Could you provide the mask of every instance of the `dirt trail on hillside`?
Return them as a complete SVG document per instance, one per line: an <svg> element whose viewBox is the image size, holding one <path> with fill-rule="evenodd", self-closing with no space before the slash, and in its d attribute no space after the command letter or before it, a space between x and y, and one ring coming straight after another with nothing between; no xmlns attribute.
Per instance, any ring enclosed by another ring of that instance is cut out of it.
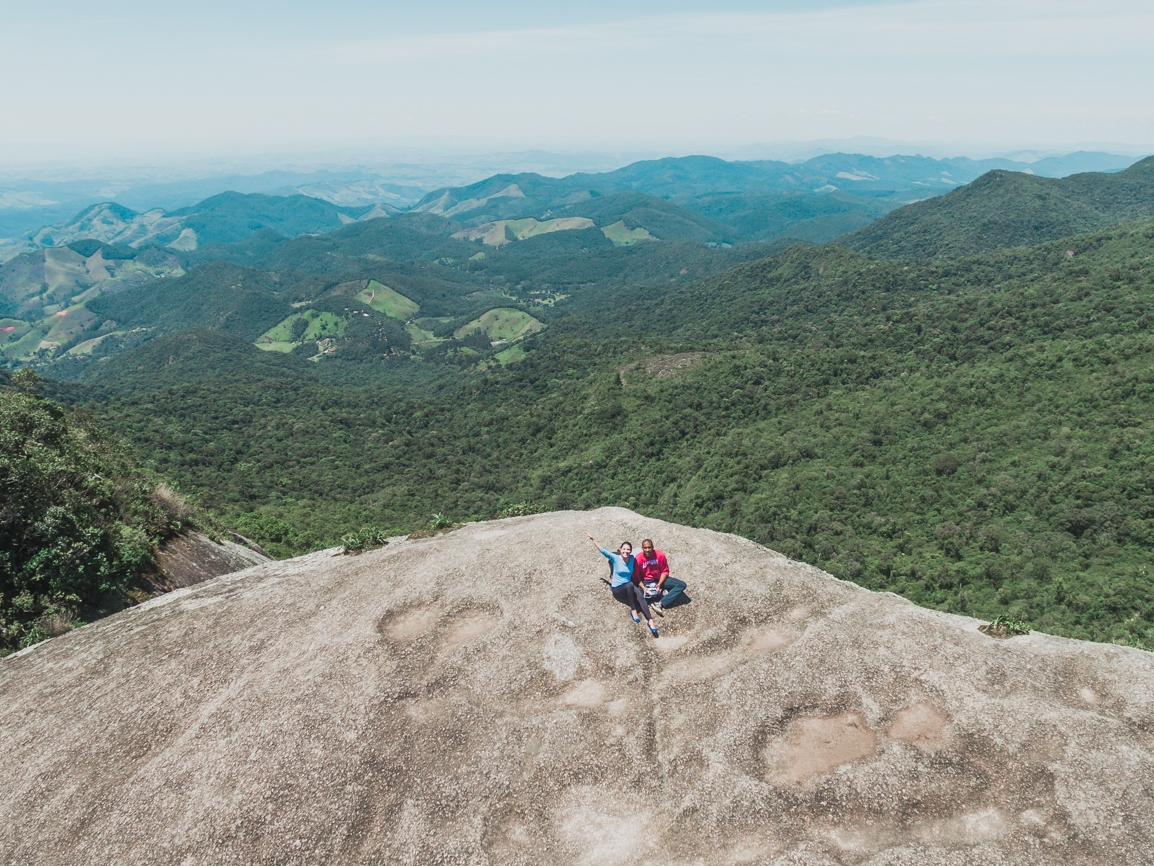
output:
<svg viewBox="0 0 1154 866"><path fill-rule="evenodd" d="M977 632L978 621L920 609L897 596L873 594L734 536L686 528L610 508L474 524L435 538L405 541L353 558L320 553L254 568L169 594L0 662L0 861L39 864L387 863L392 864L919 864L1134 864L1154 861L1154 655L1036 634L999 641ZM692 603L668 612L656 641L599 582L607 568L581 530L610 546L651 536L689 588Z"/></svg>

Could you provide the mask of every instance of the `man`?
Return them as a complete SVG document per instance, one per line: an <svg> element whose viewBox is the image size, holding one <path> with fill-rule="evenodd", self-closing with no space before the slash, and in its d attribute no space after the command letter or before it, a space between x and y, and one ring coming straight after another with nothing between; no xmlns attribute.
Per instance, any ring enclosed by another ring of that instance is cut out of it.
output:
<svg viewBox="0 0 1154 866"><path fill-rule="evenodd" d="M664 609L677 601L686 589L686 582L670 577L668 561L664 553L656 549L651 539L644 539L640 556L635 557L634 576L639 580L651 608L663 616ZM664 591L665 597L661 598Z"/></svg>

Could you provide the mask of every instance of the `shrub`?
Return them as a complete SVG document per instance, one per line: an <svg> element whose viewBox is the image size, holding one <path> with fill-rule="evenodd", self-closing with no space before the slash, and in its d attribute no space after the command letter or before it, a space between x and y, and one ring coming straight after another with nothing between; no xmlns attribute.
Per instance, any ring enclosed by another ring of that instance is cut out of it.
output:
<svg viewBox="0 0 1154 866"><path fill-rule="evenodd" d="M165 482L160 482L154 489L150 495L150 501L158 508L167 514L173 524L182 524L190 519L192 510L185 498L175 491Z"/></svg>
<svg viewBox="0 0 1154 866"><path fill-rule="evenodd" d="M979 630L992 637L1001 638L1007 638L1012 636L1029 634L1032 627L1031 623L1004 615L1000 615L991 622L979 626Z"/></svg>
<svg viewBox="0 0 1154 866"><path fill-rule="evenodd" d="M538 513L540 509L526 501L523 501L518 503L507 505L498 509L494 515L494 519L502 519L512 517L526 516Z"/></svg>
<svg viewBox="0 0 1154 866"><path fill-rule="evenodd" d="M374 549L388 544L388 534L384 529L363 527L359 532L348 533L341 538L341 543L345 554L354 555L370 549Z"/></svg>
<svg viewBox="0 0 1154 866"><path fill-rule="evenodd" d="M23 372L12 378L19 386L0 392L0 486L4 499L0 514L0 647L24 647L69 629L80 618L91 619L125 606L128 586L154 558L154 543L172 531L171 513L154 499L157 488L118 445L87 420L34 393L35 379Z"/></svg>
<svg viewBox="0 0 1154 866"><path fill-rule="evenodd" d="M958 458L953 453L946 453L938 456L935 461L934 466L935 473L940 476L948 476L954 474L960 465Z"/></svg>

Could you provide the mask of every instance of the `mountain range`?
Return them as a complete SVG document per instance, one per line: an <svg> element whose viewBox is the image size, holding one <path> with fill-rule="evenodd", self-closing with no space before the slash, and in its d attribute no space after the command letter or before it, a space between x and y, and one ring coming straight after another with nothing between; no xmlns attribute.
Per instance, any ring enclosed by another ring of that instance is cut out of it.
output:
<svg viewBox="0 0 1154 866"><path fill-rule="evenodd" d="M342 207L318 198L299 194L284 196L224 192L194 205L167 212L156 208L141 214L112 202L91 205L67 222L33 231L16 242L0 248L0 259L7 260L19 254L87 240L132 247L157 246L179 251L190 251L208 243L229 243L245 239L258 230L269 229L288 236L329 231L360 219L369 219L397 211L385 205Z"/></svg>
<svg viewBox="0 0 1154 866"><path fill-rule="evenodd" d="M452 334L478 332L471 323L497 305L541 323L556 315L555 303L594 286L684 284L799 241L826 242L838 234L849 247L887 257L932 258L1042 242L1154 212L1150 158L1117 173L1091 173L1053 179L995 170L956 190L896 209L892 189L869 199L841 192L758 190L770 181L828 181L828 170L848 165L858 174L900 180L926 171L928 160L856 158L850 164L835 154L797 167L779 163L732 163L706 157L650 161L605 174L548 178L537 175L495 176L473 186L437 191L403 214L383 207L343 208L311 197L225 193L180 211L137 214L115 205L95 206L68 225L34 233L29 242L51 246L17 257L0 268L0 352L12 362L57 362L67 374L167 331L196 326L242 333L269 350L306 351L321 326L293 325L308 310L335 329L317 352L340 358L364 357L370 343L384 355L414 350L467 360L468 351ZM406 300L400 306L327 309L341 296L351 300L373 279ZM212 314L178 313L203 291L268 284L264 294L216 294ZM252 270L257 277L208 288L206 281L222 268L183 275L215 260ZM373 341L352 340L367 327L364 317L377 323ZM336 291L322 281L333 278L357 291ZM167 280L113 297L119 291L162 277ZM410 307L421 312L412 322L398 312ZM305 341L292 337L293 328L304 327Z"/></svg>
<svg viewBox="0 0 1154 866"><path fill-rule="evenodd" d="M553 178L537 174L497 175L469 186L441 188L421 198L422 190L357 173L314 172L304 176L285 172L220 178L236 192L250 193L250 198L213 196L197 205L165 209L163 202L185 198L208 181L146 186L121 193L116 200L87 205L70 220L24 232L23 237L0 242L0 263L16 254L87 238L113 243L179 245L188 249L217 241L238 240L256 228L271 228L287 236L332 229L349 220L385 216L410 209L447 215L470 226L506 219L546 218L555 209L579 210L583 200L623 193L638 193L663 200L715 221L704 233L726 238L767 240L784 235L820 243L864 225L898 205L953 189L994 168L1064 176L1074 170L1121 170L1134 160L1109 154L1077 153L1027 164L1010 160L930 159L918 156L871 157L851 154L828 154L797 163L770 161L731 162L702 156L641 161L613 171ZM5 213L34 221L54 193L23 180L6 192L0 183L0 234L4 234ZM261 196L270 191L287 200L302 194L335 205L339 210L318 210L299 203L275 203ZM625 230L632 230L626 204L618 204ZM133 211L147 194L160 204ZM809 201L814 194L837 194L831 201ZM665 228L669 239L688 239L674 228Z"/></svg>

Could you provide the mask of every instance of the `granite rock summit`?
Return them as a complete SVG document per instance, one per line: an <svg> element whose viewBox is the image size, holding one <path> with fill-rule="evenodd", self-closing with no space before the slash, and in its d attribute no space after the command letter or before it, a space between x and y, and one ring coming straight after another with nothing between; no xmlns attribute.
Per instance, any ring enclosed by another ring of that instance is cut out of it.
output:
<svg viewBox="0 0 1154 866"><path fill-rule="evenodd" d="M737 537L646 519L622 508L481 522L435 538L402 541L353 558L325 552L255 567L174 592L0 661L0 862L33 864L808 864L957 864L1134 864L1154 861L1154 656L1142 651L1034 634L1001 641L983 635L976 620L921 609L894 595L872 593ZM608 569L580 531L607 543L652 537L688 585L692 603L668 611L657 639L635 624L599 580Z"/></svg>

